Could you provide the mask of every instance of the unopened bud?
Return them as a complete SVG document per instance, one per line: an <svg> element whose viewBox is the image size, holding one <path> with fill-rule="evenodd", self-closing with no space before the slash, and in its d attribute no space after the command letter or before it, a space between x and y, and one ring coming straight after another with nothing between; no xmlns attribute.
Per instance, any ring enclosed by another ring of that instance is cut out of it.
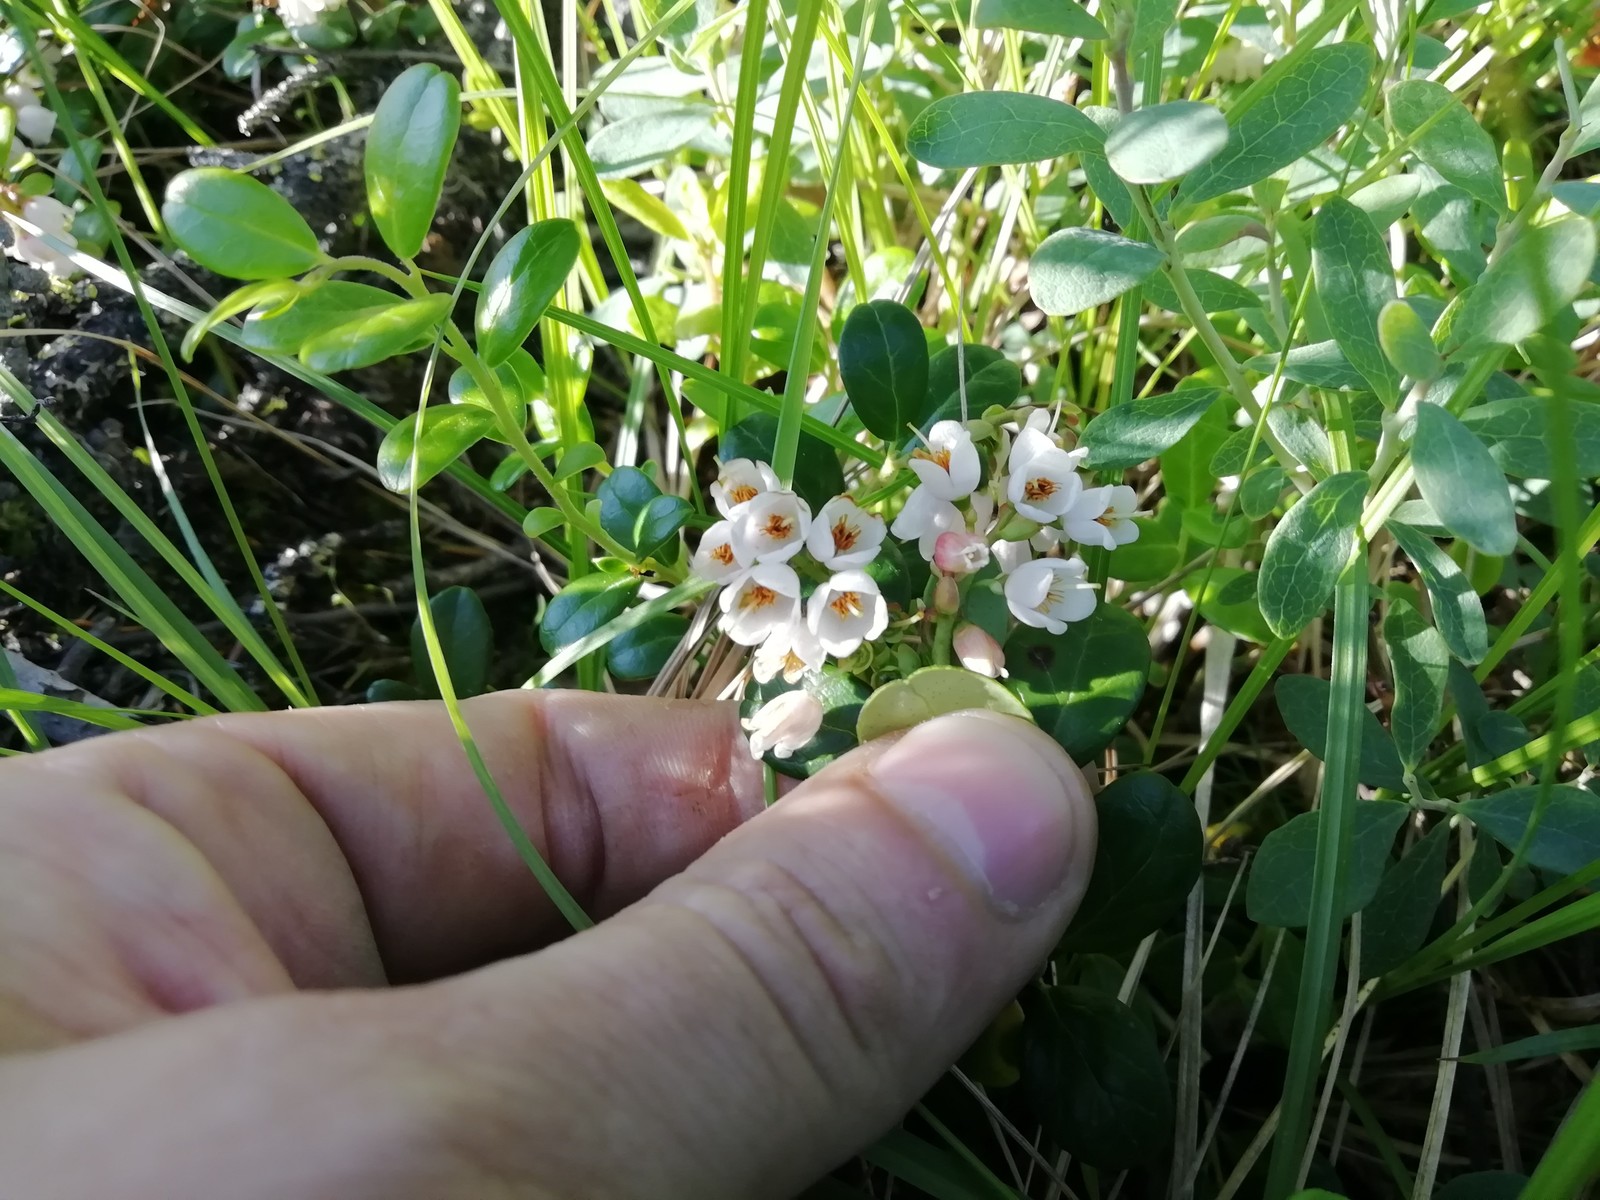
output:
<svg viewBox="0 0 1600 1200"><path fill-rule="evenodd" d="M947 574L939 578L934 588L934 608L940 615L951 615L960 610L960 591L955 579Z"/></svg>
<svg viewBox="0 0 1600 1200"><path fill-rule="evenodd" d="M961 578L983 568L989 562L990 552L985 540L978 535L962 531L947 531L940 534L936 540L933 561L935 568L946 575Z"/></svg>
<svg viewBox="0 0 1600 1200"><path fill-rule="evenodd" d="M990 678L999 678L1005 674L1005 660L1001 646L990 634L975 624L965 623L954 632L953 648L958 660L965 668Z"/></svg>

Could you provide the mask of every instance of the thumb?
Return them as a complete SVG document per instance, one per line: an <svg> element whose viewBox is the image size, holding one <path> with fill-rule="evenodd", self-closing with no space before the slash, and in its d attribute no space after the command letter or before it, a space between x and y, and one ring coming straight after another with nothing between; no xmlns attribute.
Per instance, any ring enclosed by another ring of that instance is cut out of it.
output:
<svg viewBox="0 0 1600 1200"><path fill-rule="evenodd" d="M474 1020L452 1021L448 1056L494 1082L475 1152L493 1178L530 1180L545 1194L695 1197L789 1194L836 1164L899 1118L1052 950L1088 883L1095 845L1095 809L1084 777L1053 741L1032 726L985 712L946 716L839 761L722 841L684 872L618 917L539 954L435 986Z"/></svg>

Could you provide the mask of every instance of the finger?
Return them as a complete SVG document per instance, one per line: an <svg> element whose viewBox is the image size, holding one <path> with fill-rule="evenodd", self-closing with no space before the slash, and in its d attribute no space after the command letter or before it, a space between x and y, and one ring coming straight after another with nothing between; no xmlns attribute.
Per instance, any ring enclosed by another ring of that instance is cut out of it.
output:
<svg viewBox="0 0 1600 1200"><path fill-rule="evenodd" d="M161 818L215 870L301 987L437 976L542 944L564 925L516 851L470 769L442 704L412 703L228 717L101 739L0 767L0 789L47 809L63 795L96 812L102 825ZM594 913L615 911L685 865L760 806L760 773L744 749L733 706L531 690L482 696L462 706L476 740L516 819L568 888Z"/></svg>

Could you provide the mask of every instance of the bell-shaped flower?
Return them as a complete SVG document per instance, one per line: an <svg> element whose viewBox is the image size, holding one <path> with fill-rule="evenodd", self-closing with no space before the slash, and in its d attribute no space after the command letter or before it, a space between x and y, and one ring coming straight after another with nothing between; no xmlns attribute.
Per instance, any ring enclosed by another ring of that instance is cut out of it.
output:
<svg viewBox="0 0 1600 1200"><path fill-rule="evenodd" d="M761 563L752 567L737 577L720 593L719 602L723 614L722 625L729 638L740 645L754 646L762 643L773 631L787 626L800 611L800 580L795 571L784 563Z"/></svg>
<svg viewBox="0 0 1600 1200"><path fill-rule="evenodd" d="M953 638L953 649L957 659L963 667L990 678L999 678L1006 675L1004 652L999 643L987 632L975 624L965 623L956 628Z"/></svg>
<svg viewBox="0 0 1600 1200"><path fill-rule="evenodd" d="M762 493L779 490L779 481L768 464L744 458L722 462L717 480L711 484L709 490L715 506L724 517L733 517L741 507Z"/></svg>
<svg viewBox="0 0 1600 1200"><path fill-rule="evenodd" d="M1140 531L1132 519L1135 514L1136 496L1133 488L1127 484L1084 489L1062 518L1062 524L1068 538L1083 544L1103 546L1108 551L1137 540Z"/></svg>
<svg viewBox="0 0 1600 1200"><path fill-rule="evenodd" d="M65 277L77 270L71 260L41 237L12 224L12 241L5 252L19 261L42 270L55 277ZM71 208L50 196L32 196L25 201L20 214L23 219L70 247L76 247L77 243L70 231L75 215Z"/></svg>
<svg viewBox="0 0 1600 1200"><path fill-rule="evenodd" d="M942 500L953 501L967 497L977 488L980 476L979 456L971 434L960 421L946 420L935 423L928 432L925 445L912 452L908 464L923 486L933 495Z"/></svg>
<svg viewBox="0 0 1600 1200"><path fill-rule="evenodd" d="M1042 524L1051 524L1061 517L1077 499L1083 487L1076 469L1083 456L1080 451L1067 452L1051 444L1019 460L1016 451L1031 431L1025 430L1012 452L1012 469L1007 482L1007 497L1019 515Z"/></svg>
<svg viewBox="0 0 1600 1200"><path fill-rule="evenodd" d="M890 527L891 534L903 541L916 541L921 555L925 560L932 561L939 535L945 532L965 529L965 523L960 512L952 502L940 499L923 486L918 486L910 493L903 508Z"/></svg>
<svg viewBox="0 0 1600 1200"><path fill-rule="evenodd" d="M1034 559L1019 566L1006 577L1004 592L1010 611L1021 623L1057 634L1065 632L1068 623L1085 619L1093 612L1096 604L1095 589L1086 581L1087 565L1080 559Z"/></svg>
<svg viewBox="0 0 1600 1200"><path fill-rule="evenodd" d="M937 537L932 561L935 568L944 574L960 578L982 569L990 560L990 549L982 537L964 530L942 532Z"/></svg>
<svg viewBox="0 0 1600 1200"><path fill-rule="evenodd" d="M759 759L770 750L776 759L786 758L812 741L820 730L824 714L820 702L802 687L776 695L750 717L740 721L747 732L752 756Z"/></svg>
<svg viewBox="0 0 1600 1200"><path fill-rule="evenodd" d="M719 583L726 583L752 564L748 561L740 561L733 544L732 522L726 520L716 522L705 531L691 561L691 569L696 576Z"/></svg>
<svg viewBox="0 0 1600 1200"><path fill-rule="evenodd" d="M743 504L732 520L732 538L734 551L740 560L754 563L785 562L804 548L811 520L809 506L791 491L765 491Z"/></svg>
<svg viewBox="0 0 1600 1200"><path fill-rule="evenodd" d="M833 571L865 567L877 556L885 535L885 523L882 518L867 512L847 496L837 496L825 503L812 520L806 539L806 548L814 559L823 566Z"/></svg>
<svg viewBox="0 0 1600 1200"><path fill-rule="evenodd" d="M786 626L774 630L756 650L753 658L752 675L759 683L767 683L780 674L787 683L796 683L809 671L820 669L826 661L826 654L820 642L805 620L798 613Z"/></svg>
<svg viewBox="0 0 1600 1200"><path fill-rule="evenodd" d="M854 653L863 642L875 639L883 633L888 623L887 607L876 582L863 570L851 570L837 573L813 593L807 608L808 625L828 654L842 658Z"/></svg>
<svg viewBox="0 0 1600 1200"><path fill-rule="evenodd" d="M41 103L38 92L21 82L13 81L0 92L0 99L14 110L16 132L35 146L48 142L54 131L56 120L55 112Z"/></svg>

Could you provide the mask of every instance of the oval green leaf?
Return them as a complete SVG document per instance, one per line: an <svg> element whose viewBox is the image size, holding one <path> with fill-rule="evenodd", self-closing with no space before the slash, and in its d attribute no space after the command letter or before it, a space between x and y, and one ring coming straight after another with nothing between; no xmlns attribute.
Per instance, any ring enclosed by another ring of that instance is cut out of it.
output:
<svg viewBox="0 0 1600 1200"><path fill-rule="evenodd" d="M845 490L843 474L837 453L828 445L802 433L795 459L794 490L816 511L829 499ZM743 419L731 429L723 431L719 438L718 456L721 461L743 458L771 462L777 431L777 417L766 413L755 413Z"/></svg>
<svg viewBox="0 0 1600 1200"><path fill-rule="evenodd" d="M1034 720L1076 760L1085 761L1098 755L1116 737L1142 697L1150 667L1150 649L1143 625L1128 612L1113 605L1101 604L1088 619L1073 625L1065 635L1055 636L1042 629L1019 627L1004 645L1011 687L1033 715Z"/></svg>
<svg viewBox="0 0 1600 1200"><path fill-rule="evenodd" d="M269 353L296 355L306 342L330 329L388 310L405 299L399 295L371 285L343 280L329 280L312 289L305 291L287 308L257 305L243 323L240 341L248 348Z"/></svg>
<svg viewBox="0 0 1600 1200"><path fill-rule="evenodd" d="M1071 315L1114 299L1152 275L1161 264L1163 256L1155 246L1096 229L1075 227L1061 230L1047 237L1033 254L1029 264L1030 288L1035 303L1047 314L1060 316Z"/></svg>
<svg viewBox="0 0 1600 1200"><path fill-rule="evenodd" d="M368 313L311 338L302 345L298 357L309 368L326 373L365 367L408 352L430 341L451 308L451 297L441 293L421 299L399 302L384 309Z"/></svg>
<svg viewBox="0 0 1600 1200"><path fill-rule="evenodd" d="M546 653L553 655L564 647L578 641L606 625L625 611L642 585L641 578L630 574L596 572L570 582L551 599L540 622L539 636ZM448 411L474 411L469 408Z"/></svg>
<svg viewBox="0 0 1600 1200"><path fill-rule="evenodd" d="M1600 797L1586 789L1567 785L1551 787L1548 802L1531 842L1526 861L1534 867L1561 875L1573 874L1600 859ZM1530 821L1541 789L1536 786L1525 786L1458 803L1458 810L1470 817L1476 825L1508 849L1516 849Z"/></svg>
<svg viewBox="0 0 1600 1200"><path fill-rule="evenodd" d="M1507 209L1502 173L1493 138L1475 121L1466 107L1443 85L1424 79L1409 79L1396 84L1388 91L1387 104L1396 132L1410 141L1410 149L1439 175L1498 212Z"/></svg>
<svg viewBox="0 0 1600 1200"><path fill-rule="evenodd" d="M996 681L958 666L935 665L916 670L904 679L892 681L874 691L861 708L856 727L857 739L863 743L910 728L944 714L970 709L983 709L1031 721L1029 711L1008 691Z"/></svg>
<svg viewBox="0 0 1600 1200"><path fill-rule="evenodd" d="M919 425L926 414L929 384L929 359L927 337L917 316L904 305L889 300L876 300L856 306L846 321L839 340L838 357L840 374L855 412L869 431L886 441L894 442Z"/></svg>
<svg viewBox="0 0 1600 1200"><path fill-rule="evenodd" d="M1073 0L979 0L974 22L977 28L998 28L1071 38L1094 40L1106 38L1107 32L1105 26Z"/></svg>
<svg viewBox="0 0 1600 1200"><path fill-rule="evenodd" d="M1446 853L1453 838L1448 820L1440 822L1396 863L1388 867L1371 904L1363 912L1360 963L1363 978L1381 975L1397 968L1423 946L1439 905L1446 866Z"/></svg>
<svg viewBox="0 0 1600 1200"><path fill-rule="evenodd" d="M253 177L218 166L183 171L169 184L162 208L162 217L175 243L201 266L225 276L246 280L264 280L299 275L324 260L314 232L287 200Z"/></svg>
<svg viewBox="0 0 1600 1200"><path fill-rule="evenodd" d="M1381 348L1378 319L1385 307L1396 299L1395 283L1387 248L1380 233L1367 214L1343 198L1330 199L1317 214L1313 238L1313 272L1318 295L1329 330L1344 356L1386 405L1392 406L1398 398L1399 374Z"/></svg>
<svg viewBox="0 0 1600 1200"><path fill-rule="evenodd" d="M1312 675L1292 674L1279 677L1275 685L1275 695L1280 712L1291 734L1316 758L1325 761L1331 699L1331 682ZM1404 769L1392 738L1371 711L1363 707L1358 718L1360 729L1360 750L1357 772L1359 781L1369 786L1401 790L1405 788Z"/></svg>
<svg viewBox="0 0 1600 1200"><path fill-rule="evenodd" d="M1487 628L1481 600L1459 565L1425 532L1392 518L1385 526L1416 568L1427 590L1437 626L1451 653L1463 663L1476 664L1488 653Z"/></svg>
<svg viewBox="0 0 1600 1200"><path fill-rule="evenodd" d="M577 226L569 220L553 219L535 223L516 233L498 252L485 275L476 307L475 324L479 354L489 366L497 366L522 346L575 265L581 248Z"/></svg>
<svg viewBox="0 0 1600 1200"><path fill-rule="evenodd" d="M1412 454L1418 489L1446 528L1484 554L1504 556L1516 548L1517 539L1515 511L1506 479L1481 441L1455 417L1440 405L1425 403L1418 406Z"/></svg>
<svg viewBox="0 0 1600 1200"><path fill-rule="evenodd" d="M1246 908L1249 919L1259 924L1285 928L1305 928L1309 919L1317 840L1322 813L1321 809L1298 815L1265 837L1252 865L1246 889ZM1342 918L1360 911L1373 901L1382 882L1395 836L1410 810L1407 805L1396 801L1357 801L1353 812L1353 835L1345 870L1343 903L1338 906L1337 915Z"/></svg>
<svg viewBox="0 0 1600 1200"><path fill-rule="evenodd" d="M622 545L635 553L641 561L654 555L666 562L675 561L677 548L675 536L693 509L682 497L664 495L647 474L634 467L617 467L601 484L597 492L600 500L599 518L602 528Z"/></svg>
<svg viewBox="0 0 1600 1200"><path fill-rule="evenodd" d="M938 168L961 168L1039 162L1071 153L1100 150L1106 138L1098 125L1070 104L1030 93L993 91L961 93L936 100L923 109L912 122L906 137L906 150L919 161Z"/></svg>
<svg viewBox="0 0 1600 1200"><path fill-rule="evenodd" d="M1414 308L1403 300L1389 300L1379 312L1377 329L1379 345L1385 356L1399 374L1414 381L1426 382L1435 378L1444 370L1444 363L1435 346L1428 329Z"/></svg>
<svg viewBox="0 0 1600 1200"><path fill-rule="evenodd" d="M433 64L421 63L406 69L389 85L378 105L370 127L365 152L365 175L369 206L380 233L390 250L401 259L413 259L422 247L433 220L458 133L460 118L459 86L454 77Z"/></svg>
<svg viewBox="0 0 1600 1200"><path fill-rule="evenodd" d="M1596 257L1596 232L1592 221L1570 212L1547 223L1526 228L1490 263L1477 282L1464 293L1447 335L1447 349L1483 345L1516 345L1539 331L1570 305L1587 283Z"/></svg>
<svg viewBox="0 0 1600 1200"><path fill-rule="evenodd" d="M1134 110L1121 118L1106 139L1105 154L1114 172L1126 182L1136 184L1157 184L1180 178L1216 156L1227 144L1231 133L1224 115L1211 105L1195 101L1181 100Z"/></svg>
<svg viewBox="0 0 1600 1200"><path fill-rule="evenodd" d="M668 612L660 614L620 634L607 645L606 669L618 679L636 681L653 679L664 666L689 629L689 619L681 614Z"/></svg>
<svg viewBox="0 0 1600 1200"><path fill-rule="evenodd" d="M1263 614L1276 636L1294 637L1326 609L1334 584L1356 550L1358 525L1368 485L1366 474L1346 471L1323 480L1291 508L1269 536L1261 562L1258 594Z"/></svg>
<svg viewBox="0 0 1600 1200"><path fill-rule="evenodd" d="M431 615L454 694L460 698L478 695L487 690L494 649L492 625L481 599L470 587L454 586L437 593L429 601ZM440 694L419 619L413 624L410 640L413 669L420 686L432 697Z"/></svg>
<svg viewBox="0 0 1600 1200"><path fill-rule="evenodd" d="M412 487L412 457L416 451L416 485L421 486L447 468L487 433L495 418L486 410L469 406L438 405L429 407L423 411L421 438L417 439L415 416L407 415L389 429L380 445L377 457L377 468L382 484L393 491L404 493Z"/></svg>
<svg viewBox="0 0 1600 1200"><path fill-rule="evenodd" d="M1554 472L1550 441L1553 435L1550 411L1553 401L1544 396L1521 396L1475 405L1463 414L1461 420L1487 447L1499 468L1514 477L1549 480ZM1568 434L1580 479L1600 479L1600 405L1573 399L1567 404Z"/></svg>
<svg viewBox="0 0 1600 1200"><path fill-rule="evenodd" d="M1079 448L1088 451L1086 465L1095 469L1121 470L1133 467L1154 458L1178 442L1223 395L1219 388L1198 387L1182 389L1165 395L1125 402L1094 417L1086 427L1079 442Z"/></svg>
<svg viewBox="0 0 1600 1200"><path fill-rule="evenodd" d="M1396 600L1384 622L1383 633L1393 668L1395 696L1391 717L1391 729L1400 758L1407 768L1413 770L1420 764L1432 740L1442 711L1447 682L1449 651L1440 633L1409 603Z"/></svg>

